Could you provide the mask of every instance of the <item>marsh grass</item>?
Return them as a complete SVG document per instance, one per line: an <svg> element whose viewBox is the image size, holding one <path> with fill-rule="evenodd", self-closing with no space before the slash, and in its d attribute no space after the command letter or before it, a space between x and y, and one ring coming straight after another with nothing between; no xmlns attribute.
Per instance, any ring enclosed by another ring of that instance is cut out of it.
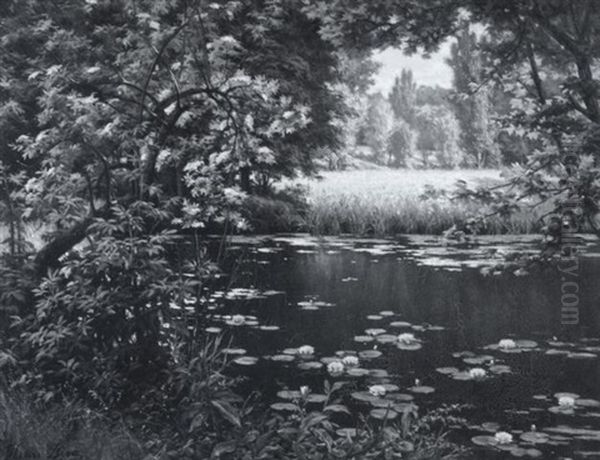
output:
<svg viewBox="0 0 600 460"><path fill-rule="evenodd" d="M8 391L0 390L0 460L81 460L139 460L147 458L142 445L134 439L122 425L74 404L63 405L34 403L27 395L12 390Z"/></svg>
<svg viewBox="0 0 600 460"><path fill-rule="evenodd" d="M391 235L404 233L415 234L440 234L455 224L459 224L469 218L480 215L486 211L480 204L454 201L444 196L426 198L422 196L428 186L440 190L451 191L458 180L462 179L471 185L493 185L502 181L498 170L365 170L359 171L331 172L323 173L321 180L307 180L303 182L308 191L309 208L305 219L310 233L329 235L345 233L364 235ZM493 217L487 219L484 234L529 233L539 231L542 225L538 218L546 211L541 209L535 212L529 211L516 214L509 218Z"/></svg>

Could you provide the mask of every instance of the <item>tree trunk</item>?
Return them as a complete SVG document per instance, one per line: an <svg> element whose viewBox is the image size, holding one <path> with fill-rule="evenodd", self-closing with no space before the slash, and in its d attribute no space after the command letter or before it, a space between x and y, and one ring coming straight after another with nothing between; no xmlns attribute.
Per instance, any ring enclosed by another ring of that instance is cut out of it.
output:
<svg viewBox="0 0 600 460"><path fill-rule="evenodd" d="M240 169L240 185L243 191L247 193L251 193L250 171L250 167L244 167Z"/></svg>

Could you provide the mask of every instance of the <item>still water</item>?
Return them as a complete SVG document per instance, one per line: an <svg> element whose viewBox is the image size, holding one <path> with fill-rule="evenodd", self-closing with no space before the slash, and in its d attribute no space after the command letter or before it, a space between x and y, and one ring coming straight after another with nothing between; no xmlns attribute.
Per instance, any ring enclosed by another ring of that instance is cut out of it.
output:
<svg viewBox="0 0 600 460"><path fill-rule="evenodd" d="M525 270L512 267L500 269L500 265L511 252L539 254L534 237L480 238L474 246L447 246L434 237L415 237L399 240L322 239L299 235L240 239L230 242L228 287L214 296L210 331L224 330L233 337L232 356L237 359L240 372L249 376L248 390L259 390L282 410L304 384L318 395L325 380L350 382L343 401L360 411L366 406L382 407L387 397L396 405L391 412L417 407L420 413L456 403L458 415L466 418L468 427L453 436L476 450L473 458L508 458L512 456L546 458L600 458L600 330L600 284L600 257L592 240L581 241L586 253L575 262L534 264ZM561 315L566 302L570 305L578 301L578 324L566 326ZM374 396L367 391L375 383L384 386L387 395ZM333 361L345 364L342 371L331 373ZM508 432L513 439L498 439L497 432ZM576 292L577 297L561 297L564 292Z"/></svg>

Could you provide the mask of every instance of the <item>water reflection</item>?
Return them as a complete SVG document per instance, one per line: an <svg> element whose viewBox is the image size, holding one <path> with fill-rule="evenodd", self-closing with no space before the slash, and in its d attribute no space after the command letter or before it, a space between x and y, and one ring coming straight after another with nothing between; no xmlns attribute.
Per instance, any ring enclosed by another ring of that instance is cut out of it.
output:
<svg viewBox="0 0 600 460"><path fill-rule="evenodd" d="M473 248L449 248L429 239L397 242L331 239L321 242L306 238L281 238L262 241L237 241L232 254L242 250L249 253L236 280L237 291L223 293L218 300L224 305L218 315L226 315L225 324L240 316L255 318L262 327L235 329L235 344L249 351L240 364L260 366L252 373L252 385L273 396L283 387L320 386L332 361L342 365L344 357L356 355L361 365L343 376L365 380L360 394L369 399L368 385L393 385L404 392L414 392L419 407L435 407L445 403L462 403L475 408L468 413L477 444L533 457L538 454L519 451L538 444L554 446L543 454L572 453L575 449L600 448L600 396L598 355L600 320L598 316L600 259L586 255L579 266L580 325L566 329L561 324L561 273L551 264L528 269L526 274L509 271L492 274L484 268L498 263L509 250L537 251L531 240L526 238L510 242L487 240L484 246ZM571 392L583 401L566 411L554 394ZM499 444L490 426L513 430L515 441ZM310 360L294 354L301 345L311 348ZM530 430L531 425L547 432L539 436ZM249 357L265 357L258 363ZM375 409L377 417L387 409ZM409 334L417 346L411 347Z"/></svg>

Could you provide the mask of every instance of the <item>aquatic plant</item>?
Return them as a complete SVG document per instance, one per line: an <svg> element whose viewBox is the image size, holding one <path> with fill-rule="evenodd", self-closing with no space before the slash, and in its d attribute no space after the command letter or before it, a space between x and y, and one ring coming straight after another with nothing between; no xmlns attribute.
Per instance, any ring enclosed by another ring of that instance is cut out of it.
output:
<svg viewBox="0 0 600 460"><path fill-rule="evenodd" d="M379 397L385 396L386 392L386 388L382 385L373 385L368 388L370 394L374 396Z"/></svg>
<svg viewBox="0 0 600 460"><path fill-rule="evenodd" d="M299 347L297 351L298 354L304 356L308 356L313 355L315 351L314 347L313 347L309 345L304 345L300 347Z"/></svg>
<svg viewBox="0 0 600 460"><path fill-rule="evenodd" d="M562 408L569 408L571 409L575 407L576 399L570 396L560 396L558 399L558 405Z"/></svg>
<svg viewBox="0 0 600 460"><path fill-rule="evenodd" d="M225 322L229 325L236 326L241 326L245 324L246 322L246 318L242 315L237 314L235 315L234 315L228 320Z"/></svg>
<svg viewBox="0 0 600 460"><path fill-rule="evenodd" d="M343 373L345 368L343 363L340 361L332 361L334 362L330 362L327 366L327 371L333 376L337 376Z"/></svg>
<svg viewBox="0 0 600 460"><path fill-rule="evenodd" d="M476 380L480 380L486 377L487 373L484 368L473 368L469 370L469 374L470 378Z"/></svg>
<svg viewBox="0 0 600 460"><path fill-rule="evenodd" d="M347 367L358 367L359 365L359 360L356 356L348 355L349 356L345 356L342 360L342 364Z"/></svg>
<svg viewBox="0 0 600 460"><path fill-rule="evenodd" d="M494 436L494 439L498 444L503 445L509 444L513 442L513 438L512 434L509 433L504 431L499 431L501 432L497 432Z"/></svg>
<svg viewBox="0 0 600 460"><path fill-rule="evenodd" d="M403 343L401 344L409 345L415 343L416 341L414 334L410 333L403 333L398 336L398 342Z"/></svg>
<svg viewBox="0 0 600 460"><path fill-rule="evenodd" d="M517 345L515 341L511 339L501 339L498 344L499 349L513 349L517 347Z"/></svg>

